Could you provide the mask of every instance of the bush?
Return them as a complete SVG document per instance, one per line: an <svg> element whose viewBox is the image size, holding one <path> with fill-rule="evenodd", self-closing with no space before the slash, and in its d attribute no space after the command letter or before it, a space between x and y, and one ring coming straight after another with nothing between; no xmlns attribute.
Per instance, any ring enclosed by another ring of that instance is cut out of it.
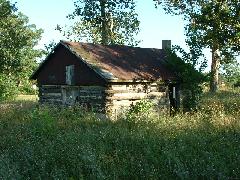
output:
<svg viewBox="0 0 240 180"><path fill-rule="evenodd" d="M142 117L145 118L149 115L150 111L153 107L153 103L150 101L146 100L142 100L140 101L135 104L131 104L131 105L127 113L127 118L130 119L134 118L138 118Z"/></svg>
<svg viewBox="0 0 240 180"><path fill-rule="evenodd" d="M17 88L19 88L19 92L22 94L27 95L32 95L36 94L36 89L33 88L33 82L26 80L24 80L20 86Z"/></svg>
<svg viewBox="0 0 240 180"><path fill-rule="evenodd" d="M7 100L11 100L17 97L18 93L18 90L17 85L14 79L10 76L8 76L4 74L0 74L0 101Z"/></svg>

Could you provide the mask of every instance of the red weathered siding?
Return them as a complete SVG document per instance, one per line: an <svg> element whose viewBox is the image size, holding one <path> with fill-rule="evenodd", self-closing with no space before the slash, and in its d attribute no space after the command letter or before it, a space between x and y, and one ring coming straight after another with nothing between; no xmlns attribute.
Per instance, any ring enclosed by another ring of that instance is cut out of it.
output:
<svg viewBox="0 0 240 180"><path fill-rule="evenodd" d="M66 78L65 76L66 66L70 65L74 65L75 67L74 66L75 71L74 76L75 85L104 85L105 83L104 79L99 76L95 71L90 68L84 63L79 60L75 55L71 53L63 46L59 46L51 56L50 58L42 68L37 77L37 80L38 84L43 85L66 85Z"/></svg>

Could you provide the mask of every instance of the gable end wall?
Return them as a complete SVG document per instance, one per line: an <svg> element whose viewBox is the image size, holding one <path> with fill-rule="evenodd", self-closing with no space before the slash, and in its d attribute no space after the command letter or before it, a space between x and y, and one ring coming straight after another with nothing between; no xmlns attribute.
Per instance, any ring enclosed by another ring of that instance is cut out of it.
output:
<svg viewBox="0 0 240 180"><path fill-rule="evenodd" d="M93 70L89 67L77 57L62 45L61 45L55 50L54 54L50 55L50 59L45 63L38 75L37 78L38 85L66 85L66 79L65 75L66 71L66 66L73 65L74 65L74 69L75 71L74 76L74 80L75 84L74 85L105 85L105 80Z"/></svg>

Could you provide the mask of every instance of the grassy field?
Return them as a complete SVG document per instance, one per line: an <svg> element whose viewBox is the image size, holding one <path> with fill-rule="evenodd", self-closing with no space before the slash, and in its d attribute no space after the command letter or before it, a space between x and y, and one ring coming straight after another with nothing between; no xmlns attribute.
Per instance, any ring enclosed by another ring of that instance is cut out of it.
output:
<svg viewBox="0 0 240 180"><path fill-rule="evenodd" d="M22 101L33 101L33 102L38 100L38 96L36 95L19 95L16 99L17 102Z"/></svg>
<svg viewBox="0 0 240 180"><path fill-rule="evenodd" d="M94 114L82 111L78 108L63 109L52 107L37 106L36 101L21 99L17 101L0 104L0 179L198 179L240 179L240 91L222 91L214 95L205 93L199 112L190 114L180 114L174 117L170 117L165 114L151 114L147 117L143 115L135 118L121 119L113 122L98 119Z"/></svg>

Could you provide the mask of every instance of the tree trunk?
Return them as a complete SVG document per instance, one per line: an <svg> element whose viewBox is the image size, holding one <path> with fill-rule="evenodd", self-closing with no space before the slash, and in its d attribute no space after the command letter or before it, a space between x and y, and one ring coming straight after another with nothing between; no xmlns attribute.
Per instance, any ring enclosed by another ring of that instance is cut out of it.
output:
<svg viewBox="0 0 240 180"><path fill-rule="evenodd" d="M218 89L219 73L220 61L219 48L218 50L217 46L213 46L212 51L212 58L211 71L210 88L210 92L211 92L215 93Z"/></svg>
<svg viewBox="0 0 240 180"><path fill-rule="evenodd" d="M103 45L107 45L108 43L107 28L107 23L106 10L105 8L106 0L100 0L101 14L101 22L102 20L101 24L102 22L101 33L101 42Z"/></svg>

